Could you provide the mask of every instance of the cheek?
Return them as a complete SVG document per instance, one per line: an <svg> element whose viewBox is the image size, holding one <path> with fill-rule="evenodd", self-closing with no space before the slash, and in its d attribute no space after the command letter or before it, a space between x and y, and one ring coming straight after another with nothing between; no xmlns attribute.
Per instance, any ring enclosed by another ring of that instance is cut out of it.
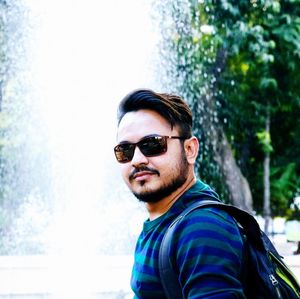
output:
<svg viewBox="0 0 300 299"><path fill-rule="evenodd" d="M156 163L155 168L159 171L160 175L160 178L167 179L172 178L172 177L177 175L178 169L178 160L177 156L174 155L174 156L163 159L159 162L161 163Z"/></svg>
<svg viewBox="0 0 300 299"><path fill-rule="evenodd" d="M186 168L189 166L183 162L187 160L186 159L182 152L178 153L175 154L168 162L165 167L161 170L164 175L170 178L173 178L178 176L182 170L182 168Z"/></svg>

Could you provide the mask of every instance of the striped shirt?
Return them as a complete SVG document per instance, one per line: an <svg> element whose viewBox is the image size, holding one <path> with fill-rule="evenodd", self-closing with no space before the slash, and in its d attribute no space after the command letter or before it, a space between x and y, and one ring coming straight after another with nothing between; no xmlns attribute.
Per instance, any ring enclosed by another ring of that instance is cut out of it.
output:
<svg viewBox="0 0 300 299"><path fill-rule="evenodd" d="M223 299L244 298L241 282L241 272L243 261L243 241L236 223L230 215L214 207L207 207L200 209L196 209L185 217L177 227L171 246L170 255L174 268L178 275L184 297L189 299L204 298ZM152 221L145 221L142 231L137 241L131 280L131 286L136 299L166 299L159 277L158 260L160 245L165 232L172 221L189 205L202 199L216 199L217 195L209 186L198 180L193 186L178 199L167 213Z"/></svg>

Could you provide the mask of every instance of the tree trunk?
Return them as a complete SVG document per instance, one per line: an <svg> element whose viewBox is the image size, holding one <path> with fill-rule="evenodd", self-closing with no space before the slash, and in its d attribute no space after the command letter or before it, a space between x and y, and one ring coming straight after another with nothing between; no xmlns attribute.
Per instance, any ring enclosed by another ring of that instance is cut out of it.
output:
<svg viewBox="0 0 300 299"><path fill-rule="evenodd" d="M208 122L212 132L208 137L214 151L214 157L223 176L227 189L229 192L232 203L236 206L246 210L251 213L253 212L253 202L252 195L249 184L247 180L242 173L236 161L230 144L220 123L215 121L215 115L217 115L217 109L212 94L212 93L206 95L205 100L207 109L213 117L210 117ZM226 64L227 57L227 53L225 49L220 49L217 54L214 70L214 76L216 80L212 92L215 93L217 89L217 83L220 75Z"/></svg>
<svg viewBox="0 0 300 299"><path fill-rule="evenodd" d="M249 184L247 180L242 173L236 161L230 144L223 130L223 128L216 123L207 119L202 125L202 131L205 136L206 142L213 151L213 157L217 164L221 172L222 177L230 196L230 200L234 205L247 211L253 214L253 202L252 195ZM209 126L209 129L205 129L206 126Z"/></svg>
<svg viewBox="0 0 300 299"><path fill-rule="evenodd" d="M269 235L269 228L271 220L271 216L270 195L270 155L269 151L266 151L265 154L263 166L263 181L264 189L263 208L263 212L265 223L264 228L264 232ZM268 110L266 120L266 133L269 137L270 133L270 114Z"/></svg>
<svg viewBox="0 0 300 299"><path fill-rule="evenodd" d="M218 121L216 121L217 110L213 96L211 91L208 91L205 96L202 97L200 102L204 102L205 111L200 111L199 119L202 119L201 124L197 126L202 131L199 133L204 135L205 142L213 152L213 157L220 169L230 197L230 201L236 206L246 210L251 213L253 212L253 204L252 195L249 184L247 180L242 173L236 161L232 150L222 126Z"/></svg>
<svg viewBox="0 0 300 299"><path fill-rule="evenodd" d="M253 211L253 205L252 196L249 184L247 180L243 175L240 169L235 160L231 147L223 130L219 129L220 130L218 143L215 150L215 158L222 172L224 179L224 181L230 194L231 200L233 204L252 213Z"/></svg>

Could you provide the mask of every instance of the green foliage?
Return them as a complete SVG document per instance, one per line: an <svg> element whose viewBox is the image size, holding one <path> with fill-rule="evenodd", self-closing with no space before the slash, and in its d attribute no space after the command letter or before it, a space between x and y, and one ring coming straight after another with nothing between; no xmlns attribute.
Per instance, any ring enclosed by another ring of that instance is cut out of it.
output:
<svg viewBox="0 0 300 299"><path fill-rule="evenodd" d="M271 138L270 133L264 130L265 131L258 132L256 133L257 139L258 137L259 142L262 146L263 150L263 152L267 153L271 153L273 150L273 148L271 144Z"/></svg>
<svg viewBox="0 0 300 299"><path fill-rule="evenodd" d="M273 208L273 212L277 215L284 215L288 208L288 204L295 195L300 185L300 179L297 173L297 167L296 163L290 163L285 166L279 167L273 167L271 170L271 189Z"/></svg>
<svg viewBox="0 0 300 299"><path fill-rule="evenodd" d="M224 39L229 41L222 46L227 48L227 64L220 78L218 86L222 91L222 109L219 116L228 120L227 133L235 137L232 145L236 150L236 154L243 171L249 179L253 193L257 210L261 210L263 189L261 165L264 158L264 153L271 153L271 197L273 213L282 215L288 206L288 201L295 195L297 182L295 178L299 175L300 170L299 157L299 147L294 146L299 143L299 97L300 93L299 80L299 69L300 65L299 54L300 35L299 26L300 15L299 6L292 1L257 1L255 6L241 0L237 6L241 14L230 14L237 19L224 20L225 13L221 11L219 15L220 19L231 32L228 36L230 40L223 34ZM267 116L267 109L270 109L271 125L271 133L265 132L265 120ZM277 169L276 176L273 169ZM237 32L239 26L241 33ZM240 132L242 127L245 132ZM232 80L235 84L231 84Z"/></svg>
<svg viewBox="0 0 300 299"><path fill-rule="evenodd" d="M300 221L300 211L298 208L294 210L290 209L288 209L286 213L286 219L287 221L291 220L295 220Z"/></svg>
<svg viewBox="0 0 300 299"><path fill-rule="evenodd" d="M262 166L265 153L269 153L271 157L271 204L274 214L284 214L299 182L294 179L300 175L300 58L300 8L299 1L259 0L255 1L213 0L202 1L190 0L177 0L175 1L164 1L160 8L163 12L161 25L164 38L162 47L165 51L161 56L166 58L162 68L167 70L163 78L171 78L171 82L163 81L163 86L181 94L191 103L196 120L194 131L199 138L201 147L198 168L201 176L218 188L223 185L207 139L210 132L209 124L213 122L225 130L241 170L246 176L250 184L257 211L262 211L263 179ZM270 118L270 133L265 131L266 118ZM166 24L173 29L165 30Z"/></svg>

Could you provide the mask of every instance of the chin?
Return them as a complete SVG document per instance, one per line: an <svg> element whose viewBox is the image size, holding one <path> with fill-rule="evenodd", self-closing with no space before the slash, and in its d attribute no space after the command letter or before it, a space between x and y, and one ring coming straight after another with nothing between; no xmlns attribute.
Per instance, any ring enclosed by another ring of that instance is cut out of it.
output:
<svg viewBox="0 0 300 299"><path fill-rule="evenodd" d="M133 180L129 182L128 181L129 188L130 188L132 192L150 192L153 190L159 189L161 186L161 182L152 178L148 180Z"/></svg>
<svg viewBox="0 0 300 299"><path fill-rule="evenodd" d="M138 181L131 185L131 191L135 194L144 194L155 192L157 191L155 190L160 188L158 186L154 186L154 184L150 182L144 181Z"/></svg>
<svg viewBox="0 0 300 299"><path fill-rule="evenodd" d="M156 203L169 196L174 192L181 186L183 182L178 180L176 181L172 181L170 184L166 185L162 185L151 188L147 187L137 188L134 190L132 190L133 193L139 200L140 201L148 203Z"/></svg>
<svg viewBox="0 0 300 299"><path fill-rule="evenodd" d="M156 203L162 200L163 198L160 193L161 192L152 191L148 191L150 192L144 192L136 193L138 192L133 192L134 196L141 202L148 203Z"/></svg>
<svg viewBox="0 0 300 299"><path fill-rule="evenodd" d="M157 202L161 200L161 192L159 187L150 186L151 184L144 181L140 181L140 182L130 186L130 189L133 194L139 201L144 202Z"/></svg>

